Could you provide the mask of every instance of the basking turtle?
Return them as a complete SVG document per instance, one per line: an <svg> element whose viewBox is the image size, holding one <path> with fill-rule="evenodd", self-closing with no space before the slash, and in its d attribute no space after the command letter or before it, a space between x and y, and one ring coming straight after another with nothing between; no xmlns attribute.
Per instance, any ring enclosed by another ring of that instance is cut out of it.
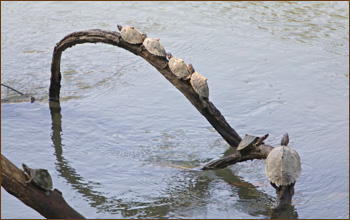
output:
<svg viewBox="0 0 350 220"><path fill-rule="evenodd" d="M142 34L142 37L145 38L143 42L144 49L145 47L151 54L162 57L166 57L167 56L166 52L164 48L161 44L159 40L159 38L147 38L147 36L146 34Z"/></svg>
<svg viewBox="0 0 350 220"><path fill-rule="evenodd" d="M266 160L266 165L265 172L266 176L270 181L271 185L276 189L276 184L280 186L284 186L292 184L298 179L301 174L301 165L300 158L297 152L292 148L288 146L289 138L288 133L286 133L281 140L281 145L273 149L269 154Z"/></svg>
<svg viewBox="0 0 350 220"><path fill-rule="evenodd" d="M49 195L49 191L53 188L52 180L50 175L48 171L45 169L32 169L27 166L28 165L22 164L23 168L27 175L29 179L29 180L23 183L25 187L26 185L26 184L32 181L38 186L46 191L46 195Z"/></svg>
<svg viewBox="0 0 350 220"><path fill-rule="evenodd" d="M117 25L118 28L120 32L120 34L123 40L131 44L140 44L142 43L144 39L143 36L138 30L131 26L125 26Z"/></svg>
<svg viewBox="0 0 350 220"><path fill-rule="evenodd" d="M169 60L168 64L171 71L178 77L186 80L190 78L190 74L191 74L188 68L182 59L174 57L173 57L171 53L167 53L167 56Z"/></svg>
<svg viewBox="0 0 350 220"><path fill-rule="evenodd" d="M190 82L193 88L196 92L196 93L200 95L200 97L207 98L209 97L209 88L207 82L207 78L206 78L194 70L194 68L192 64L188 62L187 66L191 74Z"/></svg>
<svg viewBox="0 0 350 220"><path fill-rule="evenodd" d="M237 150L243 151L241 150L246 150L252 147L256 147L263 143L263 141L270 135L268 134L263 135L265 136L259 137L255 136L247 134L246 134L244 138L241 141L238 146Z"/></svg>

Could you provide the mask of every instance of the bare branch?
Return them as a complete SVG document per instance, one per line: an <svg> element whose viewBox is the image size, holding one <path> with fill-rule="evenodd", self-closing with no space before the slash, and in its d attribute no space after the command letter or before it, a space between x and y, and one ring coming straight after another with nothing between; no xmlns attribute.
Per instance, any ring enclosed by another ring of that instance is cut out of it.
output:
<svg viewBox="0 0 350 220"><path fill-rule="evenodd" d="M200 169L205 170L221 169L239 162L256 159L266 159L269 153L269 152L274 148L268 145L261 145L258 147L254 148L249 151L245 153L238 151L228 156L212 161L205 165Z"/></svg>
<svg viewBox="0 0 350 220"><path fill-rule="evenodd" d="M16 92L23 96L26 95L22 93L9 86L5 85L1 83L1 85Z"/></svg>

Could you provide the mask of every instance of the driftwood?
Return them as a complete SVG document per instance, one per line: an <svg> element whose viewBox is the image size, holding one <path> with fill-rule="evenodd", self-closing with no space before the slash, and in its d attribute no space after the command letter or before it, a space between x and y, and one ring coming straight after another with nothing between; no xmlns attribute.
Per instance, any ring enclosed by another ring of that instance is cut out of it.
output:
<svg viewBox="0 0 350 220"><path fill-rule="evenodd" d="M8 192L16 197L28 206L32 208L42 215L47 218L54 219L83 219L85 218L65 202L60 191L56 189L50 192L49 196L46 195L44 190L32 183L30 183L25 186L23 184L27 179L25 174L22 170L18 168L10 161L6 157L1 154L1 186Z"/></svg>
<svg viewBox="0 0 350 220"><path fill-rule="evenodd" d="M256 159L266 159L269 153L273 148L271 146L263 144L255 148L253 148L249 151L248 152L244 152L238 151L228 156L212 161L205 165L200 169L205 170L221 169L234 164L240 162Z"/></svg>

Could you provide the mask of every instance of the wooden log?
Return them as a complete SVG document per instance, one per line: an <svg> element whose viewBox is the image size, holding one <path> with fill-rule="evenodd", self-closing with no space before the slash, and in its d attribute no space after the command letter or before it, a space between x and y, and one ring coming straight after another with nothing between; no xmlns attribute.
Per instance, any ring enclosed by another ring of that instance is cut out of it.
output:
<svg viewBox="0 0 350 220"><path fill-rule="evenodd" d="M8 192L20 200L25 204L35 210L46 218L55 219L85 219L85 217L83 216L66 203L66 202L62 196L62 194L59 190L55 189L47 196L44 190L40 188L33 183L28 183L25 187L23 184L27 179L25 174L22 170L18 168L10 161L6 157L1 154L1 186Z"/></svg>
<svg viewBox="0 0 350 220"><path fill-rule="evenodd" d="M241 139L237 132L230 126L220 112L214 105L214 104L207 99L203 103L190 84L189 80L178 79L171 71L168 66L168 61L166 58L157 56L150 54L146 49L141 49L141 45L133 45L126 42L121 38L119 32L95 29L83 31L74 32L64 37L61 41L57 43L54 49L51 66L51 74L49 94L50 100L59 101L59 96L61 85L61 75L60 71L61 55L64 50L77 44L90 43L105 43L120 47L143 58L153 66L188 99L191 103L209 122L227 142L231 147L237 147Z"/></svg>
<svg viewBox="0 0 350 220"><path fill-rule="evenodd" d="M234 164L245 161L256 159L266 159L269 153L273 150L272 146L262 144L255 148L253 148L249 151L244 153L238 151L228 156L215 160L204 165L201 169L204 170L208 170L221 169Z"/></svg>

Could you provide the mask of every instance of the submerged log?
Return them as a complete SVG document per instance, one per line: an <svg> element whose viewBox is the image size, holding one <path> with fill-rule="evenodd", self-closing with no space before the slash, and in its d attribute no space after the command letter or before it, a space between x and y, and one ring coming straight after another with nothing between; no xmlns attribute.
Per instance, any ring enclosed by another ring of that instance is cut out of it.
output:
<svg viewBox="0 0 350 220"><path fill-rule="evenodd" d="M46 218L55 219L82 219L86 218L83 216L66 203L66 202L62 196L62 194L59 190L55 189L47 196L44 190L40 188L33 183L29 183L25 186L22 184L27 180L25 174L22 170L18 168L10 161L6 157L1 154L1 186L8 192L20 200L25 204L35 210Z"/></svg>

